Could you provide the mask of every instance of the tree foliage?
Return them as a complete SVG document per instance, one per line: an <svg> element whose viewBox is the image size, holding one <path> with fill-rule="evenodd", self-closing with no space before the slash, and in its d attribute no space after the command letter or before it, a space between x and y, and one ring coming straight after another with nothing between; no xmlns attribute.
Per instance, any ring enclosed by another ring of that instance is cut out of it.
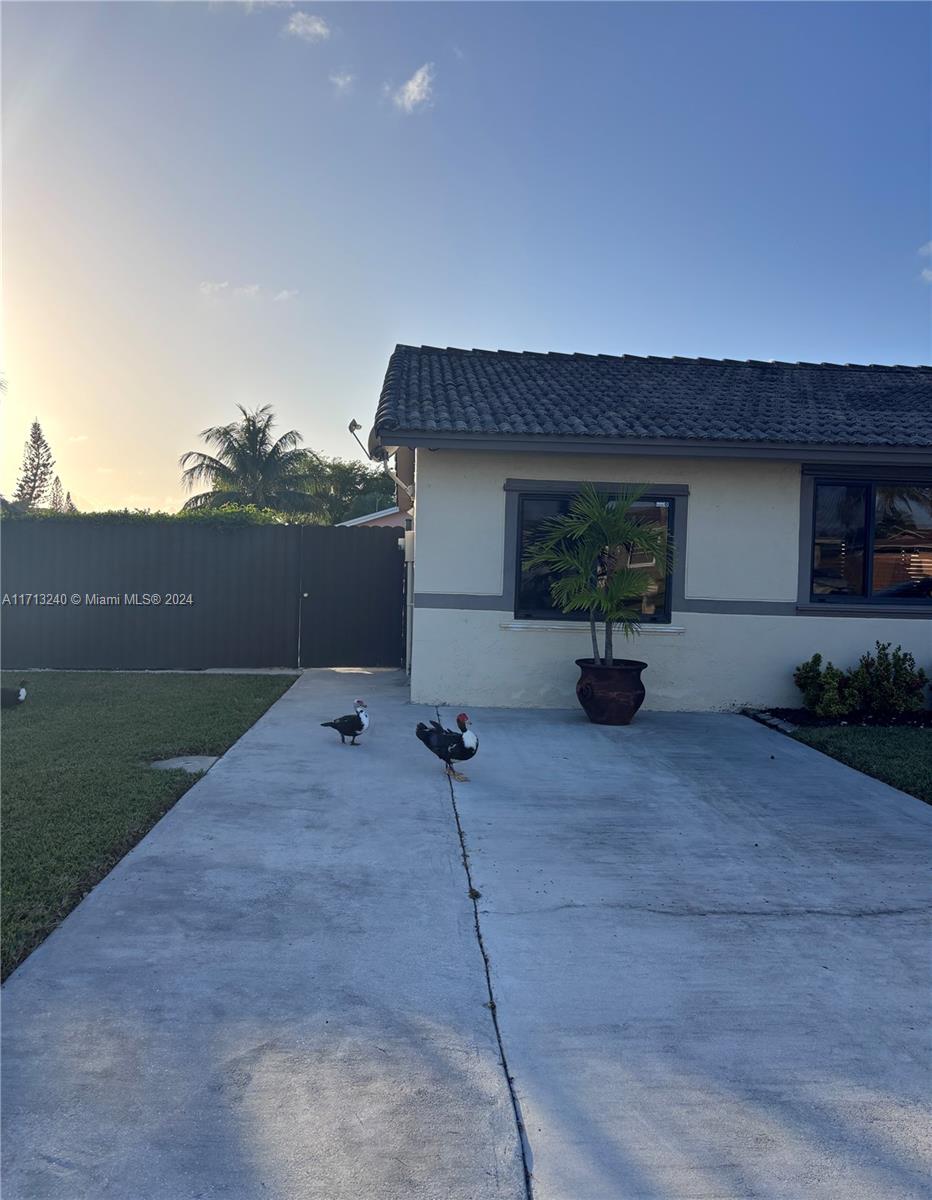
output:
<svg viewBox="0 0 932 1200"><path fill-rule="evenodd" d="M317 456L315 462L314 491L323 504L321 517L326 523L335 524L393 506L395 502L395 485L383 468L374 468L361 461Z"/></svg>
<svg viewBox="0 0 932 1200"><path fill-rule="evenodd" d="M665 569L672 553L665 526L632 511L646 490L646 485L611 496L587 484L573 500L567 513L545 522L541 533L524 554L524 568L542 570L552 575L551 596L563 613L588 612L594 662L609 666L613 660L613 628L619 626L626 638L639 633L640 600L648 592L654 578L648 568L631 565L632 556L647 557ZM595 622L604 621L604 650L600 653Z"/></svg>
<svg viewBox="0 0 932 1200"><path fill-rule="evenodd" d="M272 435L276 419L269 404L251 412L238 405L242 418L227 425L208 428L200 435L214 453L190 451L181 456L182 481L189 490L200 484L207 484L207 490L191 496L184 505L185 509L217 508L232 505L271 509L281 512L320 513L324 507L322 498L315 491L316 456L301 446L302 436L293 429L276 438Z"/></svg>
<svg viewBox="0 0 932 1200"><path fill-rule="evenodd" d="M65 510L65 501L62 486L59 476L55 475L52 485L49 502L49 507L55 512L61 512Z"/></svg>
<svg viewBox="0 0 932 1200"><path fill-rule="evenodd" d="M301 435L294 429L275 439L272 432L276 418L268 405L251 412L239 406L241 418L229 424L205 430L202 435L213 453L190 451L181 457L182 479L188 488L206 484L208 489L192 496L184 506L185 510L214 509L235 506L277 511L312 523L335 524L394 504L394 485L385 471L358 461L323 457L301 445Z"/></svg>
<svg viewBox="0 0 932 1200"><path fill-rule="evenodd" d="M27 509L35 508L41 506L49 490L55 462L38 420L33 421L26 445L20 475L12 499L15 504Z"/></svg>

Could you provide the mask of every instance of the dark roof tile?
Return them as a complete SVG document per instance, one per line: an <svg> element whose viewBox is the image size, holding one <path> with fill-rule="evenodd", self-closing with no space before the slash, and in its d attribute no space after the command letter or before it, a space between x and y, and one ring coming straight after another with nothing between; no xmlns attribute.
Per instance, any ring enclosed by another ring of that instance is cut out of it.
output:
<svg viewBox="0 0 932 1200"><path fill-rule="evenodd" d="M374 434L445 433L555 437L628 438L799 444L932 447L932 367L877 366L572 354L398 346L389 362L374 428Z"/></svg>

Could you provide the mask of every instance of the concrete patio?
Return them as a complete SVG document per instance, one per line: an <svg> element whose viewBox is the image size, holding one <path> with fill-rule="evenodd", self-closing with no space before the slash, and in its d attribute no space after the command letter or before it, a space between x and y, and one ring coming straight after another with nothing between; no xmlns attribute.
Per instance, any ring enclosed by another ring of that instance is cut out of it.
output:
<svg viewBox="0 0 932 1200"><path fill-rule="evenodd" d="M930 808L739 716L642 713L628 730L590 727L577 711L472 711L481 751L453 797L440 769L413 737L413 724L432 713L409 705L401 675L310 670L216 765L10 979L4 990L4 1200L495 1200L528 1195L514 1103L527 1131L524 1152L535 1200L911 1200L928 1195L927 1068ZM353 750L317 723L347 709L355 694L369 700L373 728Z"/></svg>

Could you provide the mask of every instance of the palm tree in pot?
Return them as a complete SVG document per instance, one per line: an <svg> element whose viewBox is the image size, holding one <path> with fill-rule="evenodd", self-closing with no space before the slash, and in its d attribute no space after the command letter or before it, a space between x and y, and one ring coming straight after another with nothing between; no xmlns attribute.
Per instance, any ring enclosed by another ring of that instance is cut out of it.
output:
<svg viewBox="0 0 932 1200"><path fill-rule="evenodd" d="M565 514L549 519L524 554L524 569L544 571L552 576L550 588L554 603L564 613L587 612L592 644L592 658L575 660L581 672L575 691L590 720L602 724L629 724L646 695L639 675L647 664L640 661L614 658L614 634L617 627L627 639L640 633L641 601L653 588L656 578L648 566L631 565L636 559L667 568L672 551L665 525L634 511L647 489L647 485L626 489L613 496L587 484L574 498ZM598 624L603 623L603 647L599 647Z"/></svg>

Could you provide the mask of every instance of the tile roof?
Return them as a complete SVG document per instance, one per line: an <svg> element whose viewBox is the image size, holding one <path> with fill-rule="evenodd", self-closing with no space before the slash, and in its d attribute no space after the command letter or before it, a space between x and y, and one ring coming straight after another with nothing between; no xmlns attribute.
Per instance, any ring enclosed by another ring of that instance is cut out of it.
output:
<svg viewBox="0 0 932 1200"><path fill-rule="evenodd" d="M472 350L398 345L389 361L372 436L392 445L400 434L431 434L624 439L772 443L798 445L932 447L932 367L829 364Z"/></svg>

